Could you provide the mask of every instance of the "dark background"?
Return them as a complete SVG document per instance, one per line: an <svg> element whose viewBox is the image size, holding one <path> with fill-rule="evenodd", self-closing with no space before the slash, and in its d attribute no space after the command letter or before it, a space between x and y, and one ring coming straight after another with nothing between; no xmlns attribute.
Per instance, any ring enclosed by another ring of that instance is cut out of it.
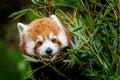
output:
<svg viewBox="0 0 120 80"><path fill-rule="evenodd" d="M25 65L26 65L28 64L24 61L18 46L19 44L19 40L17 26L16 27L17 22L27 22L31 19L26 15L18 19L10 18L9 17L11 13L12 15L12 13L20 10L26 6L31 4L30 0L1 0L0 3L0 80L23 80L23 77L26 70Z"/></svg>

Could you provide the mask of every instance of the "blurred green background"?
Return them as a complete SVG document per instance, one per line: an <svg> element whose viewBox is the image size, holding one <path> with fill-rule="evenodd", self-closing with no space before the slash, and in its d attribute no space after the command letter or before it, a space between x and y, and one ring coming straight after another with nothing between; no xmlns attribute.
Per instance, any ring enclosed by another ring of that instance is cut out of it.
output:
<svg viewBox="0 0 120 80"><path fill-rule="evenodd" d="M35 18L35 17L29 14L30 15L26 15L18 19L9 18L9 15L14 12L20 10L25 6L29 4L29 5L31 4L30 0L1 0L0 3L0 80L23 80L23 78L24 74L27 69L25 65L26 65L28 64L24 61L22 55L21 57L21 53L19 49L19 38L18 34L17 25L16 27L17 22L23 22L27 23L28 22L34 18Z"/></svg>

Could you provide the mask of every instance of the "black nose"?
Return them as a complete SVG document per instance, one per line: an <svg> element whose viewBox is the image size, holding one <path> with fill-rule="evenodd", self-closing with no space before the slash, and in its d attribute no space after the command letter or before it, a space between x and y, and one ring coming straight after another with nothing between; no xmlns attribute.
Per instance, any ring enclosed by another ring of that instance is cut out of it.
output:
<svg viewBox="0 0 120 80"><path fill-rule="evenodd" d="M46 52L47 54L51 54L53 50L51 48L47 48Z"/></svg>

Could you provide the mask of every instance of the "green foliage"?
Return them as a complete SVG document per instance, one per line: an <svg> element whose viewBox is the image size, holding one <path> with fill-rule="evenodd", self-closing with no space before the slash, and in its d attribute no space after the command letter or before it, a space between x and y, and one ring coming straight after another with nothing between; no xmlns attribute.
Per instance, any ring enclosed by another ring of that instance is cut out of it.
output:
<svg viewBox="0 0 120 80"><path fill-rule="evenodd" d="M21 74L22 70L21 72L22 69L19 69L17 64L15 64L19 62L20 63L22 62L19 60L23 60L19 57L19 55L20 57L19 52L7 49L6 48L2 42L0 42L0 45L3 45L1 46L0 47L0 60L1 58L0 63L0 80L23 80L23 76ZM14 55L11 55L12 54Z"/></svg>
<svg viewBox="0 0 120 80"><path fill-rule="evenodd" d="M106 1L98 0L48 0L30 0L33 2L33 6L31 7L30 5L29 11L32 11L36 16L43 17L47 15L56 14L60 19L63 24L73 36L74 37L74 41L72 42L71 40L72 49L70 49L68 50L68 54L71 54L72 58L62 61L68 64L68 67L72 67L75 64L79 64L80 66L83 70L82 74L84 74L91 80L119 80L120 78L120 38L120 33L119 35L120 28L119 30L120 20L119 22L120 17L119 12L120 14L120 5L119 7L120 1L118 0L104 0ZM24 10L16 12L11 15L12 17L15 16L17 17L23 15L22 11L23 12L29 9L24 9Z"/></svg>

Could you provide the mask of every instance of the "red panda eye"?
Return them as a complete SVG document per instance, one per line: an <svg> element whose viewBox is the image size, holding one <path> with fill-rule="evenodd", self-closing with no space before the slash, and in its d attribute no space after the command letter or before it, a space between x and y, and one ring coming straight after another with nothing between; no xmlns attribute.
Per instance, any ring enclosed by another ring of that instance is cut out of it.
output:
<svg viewBox="0 0 120 80"><path fill-rule="evenodd" d="M54 43L57 41L54 37L51 41Z"/></svg>
<svg viewBox="0 0 120 80"><path fill-rule="evenodd" d="M40 41L37 42L38 45L42 45L42 42Z"/></svg>

